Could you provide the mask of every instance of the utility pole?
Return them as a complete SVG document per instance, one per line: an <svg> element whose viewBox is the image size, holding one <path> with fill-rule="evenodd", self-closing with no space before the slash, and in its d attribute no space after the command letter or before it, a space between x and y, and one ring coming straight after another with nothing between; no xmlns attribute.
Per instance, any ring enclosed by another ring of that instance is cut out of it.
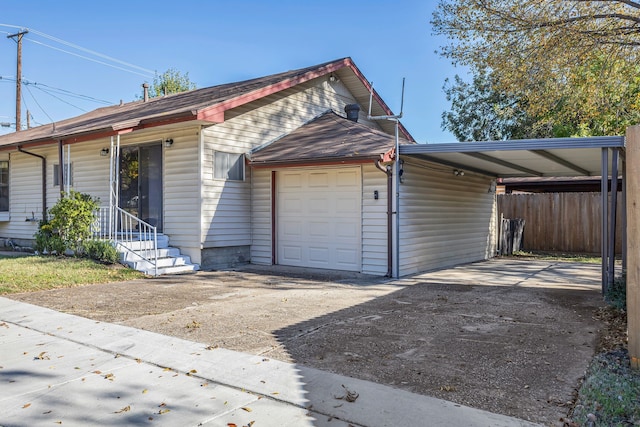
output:
<svg viewBox="0 0 640 427"><path fill-rule="evenodd" d="M19 132L21 129L21 92L22 50L22 39L23 35L28 33L28 30L24 30L14 34L8 35L7 38L17 38L17 62L16 85L16 132Z"/></svg>

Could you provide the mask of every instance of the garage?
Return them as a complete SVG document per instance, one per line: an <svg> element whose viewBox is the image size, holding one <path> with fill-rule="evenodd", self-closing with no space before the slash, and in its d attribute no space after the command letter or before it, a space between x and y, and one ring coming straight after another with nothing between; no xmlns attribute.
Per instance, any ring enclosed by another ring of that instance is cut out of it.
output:
<svg viewBox="0 0 640 427"><path fill-rule="evenodd" d="M360 166L347 168L290 169L277 172L277 203L276 207L277 263L281 265L355 271L361 271L361 175Z"/></svg>

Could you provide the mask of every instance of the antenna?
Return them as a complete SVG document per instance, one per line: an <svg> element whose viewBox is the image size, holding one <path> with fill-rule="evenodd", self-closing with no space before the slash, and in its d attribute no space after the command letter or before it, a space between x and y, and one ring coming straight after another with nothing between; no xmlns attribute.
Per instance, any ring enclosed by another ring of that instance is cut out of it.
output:
<svg viewBox="0 0 640 427"><path fill-rule="evenodd" d="M403 116L404 93L405 89L405 79L403 76L402 83L401 102L400 113L396 115L392 115L374 116L371 115L372 106L373 90L373 82L370 82L370 94L369 101L368 120L385 120L383 119L391 120L396 120L402 118Z"/></svg>

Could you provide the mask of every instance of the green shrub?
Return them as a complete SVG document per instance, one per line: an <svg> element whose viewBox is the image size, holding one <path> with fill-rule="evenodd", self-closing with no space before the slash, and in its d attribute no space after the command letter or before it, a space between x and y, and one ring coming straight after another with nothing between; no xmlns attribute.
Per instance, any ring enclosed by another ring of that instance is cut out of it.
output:
<svg viewBox="0 0 640 427"><path fill-rule="evenodd" d="M119 256L117 251L115 248L110 242L102 240L95 240L91 239L83 241L82 251L86 256L94 260L107 264L116 264L119 260Z"/></svg>
<svg viewBox="0 0 640 427"><path fill-rule="evenodd" d="M35 235L35 250L41 254L56 254L60 255L64 254L66 247L65 243L57 232L53 227L50 222L44 219L39 222L39 228Z"/></svg>
<svg viewBox="0 0 640 427"><path fill-rule="evenodd" d="M72 190L69 193L64 195L49 211L51 218L50 223L54 230L56 230L68 249L75 251L81 246L82 241L91 237L91 227L95 220L95 216L94 212L99 208L99 199L95 198L89 195Z"/></svg>
<svg viewBox="0 0 640 427"><path fill-rule="evenodd" d="M99 206L99 199L85 194L72 190L64 196L49 210L50 219L40 221L39 228L35 235L37 251L44 254L64 254L68 249L77 253L82 250L82 242L92 236L91 227L95 221L95 212Z"/></svg>

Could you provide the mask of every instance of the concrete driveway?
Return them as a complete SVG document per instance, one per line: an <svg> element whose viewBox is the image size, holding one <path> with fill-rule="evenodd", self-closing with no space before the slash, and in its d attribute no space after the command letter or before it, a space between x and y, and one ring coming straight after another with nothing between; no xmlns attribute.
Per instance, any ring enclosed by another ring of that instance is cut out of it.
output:
<svg viewBox="0 0 640 427"><path fill-rule="evenodd" d="M236 271L203 272L196 274L17 295L10 298L101 321L112 322L206 344L211 348L225 348L368 381L546 425L561 425L560 418L566 415L575 391L593 353L599 326L592 313L602 304L599 287L600 265L537 261L524 261L505 258L394 280L356 275L294 269L250 266Z"/></svg>

